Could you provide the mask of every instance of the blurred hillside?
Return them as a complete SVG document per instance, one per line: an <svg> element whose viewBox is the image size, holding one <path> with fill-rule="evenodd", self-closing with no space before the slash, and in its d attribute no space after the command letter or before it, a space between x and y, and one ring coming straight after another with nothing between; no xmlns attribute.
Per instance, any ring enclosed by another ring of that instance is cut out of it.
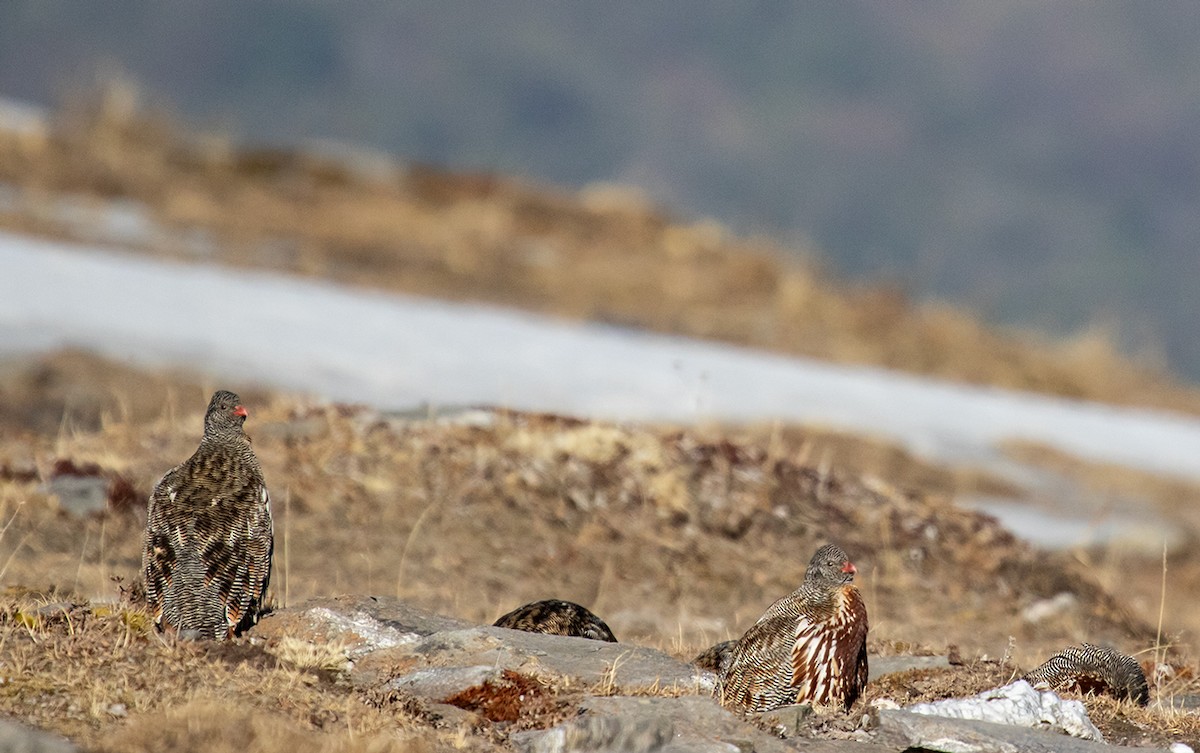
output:
<svg viewBox="0 0 1200 753"><path fill-rule="evenodd" d="M198 134L138 106L136 91L117 83L75 102L41 126L0 133L0 227L115 246L179 260L280 271L358 286L457 300L489 302L574 319L697 337L840 362L881 366L962 381L1117 403L1200 412L1200 393L1123 357L1100 335L1053 342L989 328L963 310L914 304L893 288L848 286L766 243L737 238L715 223L681 224L626 189L596 186L577 194L490 175L455 173L373 159L369 155L274 149L239 149L217 136Z"/></svg>
<svg viewBox="0 0 1200 753"><path fill-rule="evenodd" d="M229 129L247 142L280 144L317 136L373 145L426 163L530 177L576 187L600 180L635 185L687 217L710 215L742 232L771 234L793 247L810 238L837 271L858 279L889 279L919 299L950 298L993 321L1070 334L1098 326L1113 330L1126 350L1200 377L1200 341L1191 335L1196 315L1191 287L1197 260L1195 208L1200 202L1200 60L1194 53L1200 17L1193 3L877 3L851 2L649 5L622 0L589 7L528 0L503 4L429 2L331 4L307 1L86 4L17 0L0 5L0 94L49 103L105 65L123 70L192 119Z"/></svg>

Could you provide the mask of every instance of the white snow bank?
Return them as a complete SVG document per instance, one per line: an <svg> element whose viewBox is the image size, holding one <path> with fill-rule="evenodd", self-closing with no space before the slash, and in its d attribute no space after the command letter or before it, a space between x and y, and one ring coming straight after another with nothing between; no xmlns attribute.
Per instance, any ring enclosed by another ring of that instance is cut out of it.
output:
<svg viewBox="0 0 1200 753"><path fill-rule="evenodd" d="M198 365L231 384L251 380L314 392L333 399L368 403L385 409L432 405L487 404L625 420L779 420L831 426L899 439L920 454L951 462L995 460L995 443L1018 438L1048 444L1078 456L1192 478L1200 477L1200 420L1161 412L1127 409L948 383L875 368L854 368L697 341L559 321L486 306L450 304L244 270L177 264L0 232L0 353L76 344L112 357L144 363Z"/></svg>
<svg viewBox="0 0 1200 753"><path fill-rule="evenodd" d="M914 713L940 717L977 720L1022 727L1051 730L1090 740L1104 742L1102 734L1091 721L1081 701L1061 699L1054 691L1037 691L1025 680L1018 681L965 699L952 699L910 706L907 710Z"/></svg>

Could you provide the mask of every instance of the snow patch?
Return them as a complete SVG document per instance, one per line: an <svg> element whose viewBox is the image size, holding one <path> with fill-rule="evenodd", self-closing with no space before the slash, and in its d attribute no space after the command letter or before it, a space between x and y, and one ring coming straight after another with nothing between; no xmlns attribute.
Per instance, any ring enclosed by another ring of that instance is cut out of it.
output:
<svg viewBox="0 0 1200 753"><path fill-rule="evenodd" d="M851 367L707 342L560 321L489 306L454 304L245 270L166 262L0 232L0 352L77 345L141 363L199 365L224 378L254 379L392 411L426 405L495 405L600 418L638 421L763 420L798 421L891 436L923 455L955 462L997 462L996 444L1014 438L1048 444L1082 457L1195 478L1200 447L1200 420L1158 411L1128 409L940 381L877 368Z"/></svg>
<svg viewBox="0 0 1200 753"><path fill-rule="evenodd" d="M1090 720L1081 701L1061 699L1054 691L1037 691L1025 680L1018 681L965 699L950 699L929 703L917 704L907 708L909 712L938 717L977 720L1007 725L1056 731L1085 739L1104 742L1101 732Z"/></svg>

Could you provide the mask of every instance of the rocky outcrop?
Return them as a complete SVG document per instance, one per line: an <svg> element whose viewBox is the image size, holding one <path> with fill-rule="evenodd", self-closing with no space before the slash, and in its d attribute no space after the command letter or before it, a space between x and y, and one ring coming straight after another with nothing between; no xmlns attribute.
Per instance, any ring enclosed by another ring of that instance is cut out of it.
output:
<svg viewBox="0 0 1200 753"><path fill-rule="evenodd" d="M489 727L516 750L528 753L602 753L606 752L657 753L806 750L821 753L877 753L912 750L1024 753L1046 751L1093 753L1127 750L1042 729L995 723L1005 717L988 713L993 722L929 715L959 713L953 703L995 706L979 698L928 705L923 714L897 708L862 708L869 721L863 728L834 734L814 733L812 710L794 705L762 716L741 716L722 709L711 697L716 675L651 648L475 625L421 610L401 601L383 597L342 597L317 600L267 616L253 634L285 662L289 656L321 656L320 665L337 673L340 681L375 697L388 694L415 699L436 723L473 731ZM872 675L945 665L945 657L872 657ZM540 698L552 712L531 722L521 709ZM1070 702L1080 724L1090 724L1081 704ZM1029 688L1038 698L1039 714L1055 701ZM295 649L301 645L313 648L307 653Z"/></svg>

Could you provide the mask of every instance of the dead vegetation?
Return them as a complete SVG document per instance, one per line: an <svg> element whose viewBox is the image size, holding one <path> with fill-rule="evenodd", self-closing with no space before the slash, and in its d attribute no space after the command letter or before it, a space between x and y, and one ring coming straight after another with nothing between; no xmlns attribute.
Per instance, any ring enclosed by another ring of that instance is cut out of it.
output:
<svg viewBox="0 0 1200 753"><path fill-rule="evenodd" d="M429 608L485 623L521 603L554 596L587 604L628 640L693 649L739 634L771 601L795 587L808 554L821 540L834 539L854 554L871 605L876 637L922 643L931 600L952 623L944 635L1002 647L1010 635L1066 642L1085 639L1149 641L1151 619L1131 614L1070 557L1037 554L986 517L954 507L949 497L896 487L874 476L812 462L812 447L783 438L773 449L737 438L708 438L683 429L651 430L557 417L484 411L428 422L389 417L367 409L276 400L253 410L250 428L275 501L277 534L275 596L282 603L347 592L396 594ZM200 431L195 407L136 424L106 417L97 431L76 430L51 438L32 435L0 452L0 465L33 472L0 484L0 515L12 525L0 543L0 556L10 559L6 581L91 595L111 593L110 575L136 580L143 512L140 507L84 517L70 516L44 484L57 462L93 465L129 480L143 500L158 476L193 451ZM1021 618L1026 606L1067 592L1079 606L1035 626ZM190 404L203 407L207 397L198 390Z"/></svg>
<svg viewBox="0 0 1200 753"><path fill-rule="evenodd" d="M793 589L815 544L832 538L854 554L872 618L872 653L946 652L952 642L970 659L948 670L893 678L871 690L905 702L955 694L1039 661L1071 642L1102 640L1134 653L1156 645L1156 611L1131 608L1126 594L1070 555L1034 552L985 516L956 508L947 493L923 491L924 484L950 491L963 478L904 462L902 454L839 439L783 428L723 430L655 429L587 422L565 417L478 410L424 421L270 395L252 406L249 429L271 486L276 514L276 603L344 593L393 593L428 609L486 624L517 604L548 597L567 598L593 607L623 639L689 658L712 642L741 634L773 599ZM122 594L137 577L144 508L130 504L79 517L64 510L46 482L64 462L126 479L143 501L160 473L195 449L209 387L186 383L154 412L110 412L148 377L74 354L39 365L62 388L52 402L74 395L70 383L95 386L99 374L118 378L73 405L95 417L93 423L62 416L52 436L24 429L4 434L0 457L0 581L36 589L9 592L0 629L0 711L106 750L232 749L234 725L269 750L438 750L503 744L508 731L554 724L572 714L580 693L615 692L615 688L557 688L520 675L449 701L489 719L487 729L465 731L409 696L351 691L336 680L349 650L345 645L174 644L160 640ZM1112 730L1129 721L1151 740L1186 739L1195 717L1170 708L1196 690L1190 649L1168 612L1161 643L1169 644L1151 711L1114 708ZM1026 608L1071 593L1070 606L1032 622ZM896 487L873 472L905 464Z"/></svg>
<svg viewBox="0 0 1200 753"><path fill-rule="evenodd" d="M452 735L435 732L401 709L376 710L349 691L308 670L283 662L246 640L224 643L176 643L155 633L145 613L121 604L55 608L63 594L9 594L0 605L0 706L5 714L66 735L95 751L164 751L193 750L214 753L252 749L285 751L385 751L455 749Z"/></svg>
<svg viewBox="0 0 1200 753"><path fill-rule="evenodd" d="M942 652L955 643L969 659L948 669L896 675L868 692L910 703L983 689L1071 643L1100 640L1137 653L1153 672L1154 701L1147 710L1089 698L1092 716L1113 742L1197 740L1197 716L1178 705L1199 692L1193 655L1197 613L1184 597L1200 584L1200 561L1187 546L1168 561L1169 590L1161 600L1159 563L1110 551L1036 553L986 517L954 506L955 493L1012 491L986 474L932 467L883 442L793 427L644 428L586 422L566 417L480 411L420 421L238 388L253 410L249 427L273 494L277 542L273 597L280 605L340 593L385 593L483 624L519 604L550 596L578 601L600 613L623 639L689 657L714 642L739 635L775 598L793 589L814 546L832 538L854 554L871 615L875 653ZM130 241L144 252L177 259L272 269L390 290L511 305L561 316L630 325L836 360L1098 400L1200 412L1197 392L1120 358L1101 336L1048 344L996 333L959 311L913 305L893 290L848 288L763 243L733 239L711 224L684 226L618 190L592 190L576 196L487 176L453 175L419 167L371 166L285 150L240 151L218 138L192 136L117 91L93 105L65 109L43 133L0 134L0 178L17 192L0 212L0 227L85 238L114 205L134 212L149 230ZM491 721L486 735L460 729L409 696L354 693L336 682L345 646L176 645L159 639L124 597L136 581L146 496L161 474L194 450L211 385L189 375L148 373L70 353L0 366L0 583L21 586L0 602L0 712L71 736L94 750L432 751L502 745L496 725L548 726L570 712L572 692L517 675L453 701ZM51 484L60 475L82 475L106 482L106 510L72 514ZM1191 487L1166 486L1161 498L1191 529ZM1145 481L1083 467L1038 453L1112 488ZM1030 608L1065 595L1065 605L1032 620Z"/></svg>
<svg viewBox="0 0 1200 753"><path fill-rule="evenodd" d="M399 166L376 156L323 154L284 149L240 149L218 136L191 134L169 118L140 106L134 90L120 84L74 100L37 133L0 133L0 180L14 189L13 199L0 212L0 226L130 246L168 258L277 270L363 286L449 299L494 302L568 318L605 322L722 341L853 364L868 364L965 381L1111 402L1200 412L1200 393L1118 354L1104 335L1091 331L1065 343L991 330L965 312L944 306L917 306L894 288L846 286L769 242L734 238L713 223L681 224L617 187L595 187L577 195L493 176L452 174L421 166ZM133 231L104 235L113 210L128 218Z"/></svg>

